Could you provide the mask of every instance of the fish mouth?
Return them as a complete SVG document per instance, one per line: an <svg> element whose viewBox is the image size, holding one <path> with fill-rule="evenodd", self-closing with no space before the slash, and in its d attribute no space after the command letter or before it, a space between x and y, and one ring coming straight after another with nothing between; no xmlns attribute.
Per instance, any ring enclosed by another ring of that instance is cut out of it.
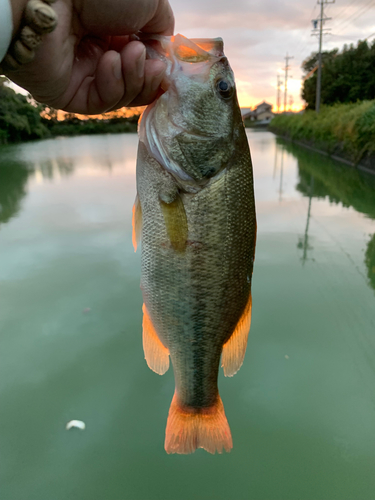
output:
<svg viewBox="0 0 375 500"><path fill-rule="evenodd" d="M189 39L179 34L171 36L155 35L139 33L135 38L142 42L146 48L146 59L156 59L160 60L166 64L167 68L161 87L164 91L168 90L171 82L170 79L176 65L185 63L189 67L189 71L194 71L194 67L199 66L199 63L210 63L210 65L218 61L227 59L224 55L222 38L212 38L214 39L203 38Z"/></svg>
<svg viewBox="0 0 375 500"><path fill-rule="evenodd" d="M199 50L199 54L202 51L215 57L221 57L225 55L223 49L224 45L222 37L212 38L196 38L188 39L180 34L169 36L150 34L140 32L136 35L133 35L133 38L138 40L145 44L147 53L150 58L157 52L161 57L167 57L169 48L170 51L170 45L182 45L191 49Z"/></svg>

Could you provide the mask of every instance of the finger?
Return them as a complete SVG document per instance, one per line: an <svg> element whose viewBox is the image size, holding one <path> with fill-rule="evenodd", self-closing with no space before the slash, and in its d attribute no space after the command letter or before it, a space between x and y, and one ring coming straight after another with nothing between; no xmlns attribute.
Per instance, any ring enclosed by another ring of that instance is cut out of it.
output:
<svg viewBox="0 0 375 500"><path fill-rule="evenodd" d="M127 106L141 106L149 104L155 100L158 95L162 92L161 87L161 83L163 79L165 74L166 66L162 61L156 60L146 60L145 65L145 70L144 85L142 90Z"/></svg>
<svg viewBox="0 0 375 500"><path fill-rule="evenodd" d="M133 34L147 27L147 32L151 31L155 33L166 34L173 34L174 20L172 10L169 4L168 0L139 0L135 1L111 0L109 7L109 2L101 1L94 2L87 0L80 0L77 5L77 9L80 21L86 30L99 36L108 35L116 36L121 35Z"/></svg>
<svg viewBox="0 0 375 500"><path fill-rule="evenodd" d="M114 50L120 53L127 44L131 41L129 35L125 35L123 36L112 36L110 40L110 44L109 45L108 50Z"/></svg>
<svg viewBox="0 0 375 500"><path fill-rule="evenodd" d="M83 114L98 114L106 112L118 103L121 99L124 93L125 86L122 74L122 67L120 54L114 51L109 51L104 53L98 62L94 75L86 76L81 83L68 105L64 107L64 110Z"/></svg>
<svg viewBox="0 0 375 500"><path fill-rule="evenodd" d="M168 0L160 0L158 8L155 13L152 19L143 27L141 31L148 33L153 33L165 35L173 35L174 31L174 17L173 12Z"/></svg>
<svg viewBox="0 0 375 500"><path fill-rule="evenodd" d="M123 106L127 106L142 90L144 85L146 50L144 44L138 41L133 41L127 44L121 52L122 70L123 77L125 84L125 91L121 101Z"/></svg>
<svg viewBox="0 0 375 500"><path fill-rule="evenodd" d="M123 66L124 77L128 83L128 86L123 97L111 110L118 109L125 106L137 106L149 104L154 101L160 90L160 86L166 70L166 65L162 61L156 60L144 60L144 70L141 87L136 88L133 86L130 90L129 87L133 84L128 80L132 80L127 73L127 68Z"/></svg>

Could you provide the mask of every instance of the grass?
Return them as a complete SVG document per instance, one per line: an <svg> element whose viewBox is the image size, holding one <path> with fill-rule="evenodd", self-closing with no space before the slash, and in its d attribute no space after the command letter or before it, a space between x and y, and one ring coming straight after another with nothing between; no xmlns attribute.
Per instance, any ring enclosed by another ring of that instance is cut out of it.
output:
<svg viewBox="0 0 375 500"><path fill-rule="evenodd" d="M314 111L308 111L302 114L294 115L279 115L274 118L270 126L270 130L280 135L308 144L332 154L345 157L356 164L362 161L375 158L375 101L363 101L353 104L337 104L333 106L323 106L318 116Z"/></svg>

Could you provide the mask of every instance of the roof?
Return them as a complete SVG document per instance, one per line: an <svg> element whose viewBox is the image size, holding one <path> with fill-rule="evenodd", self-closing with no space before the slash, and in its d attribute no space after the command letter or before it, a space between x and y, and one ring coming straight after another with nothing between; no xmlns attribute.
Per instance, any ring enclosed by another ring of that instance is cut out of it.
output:
<svg viewBox="0 0 375 500"><path fill-rule="evenodd" d="M255 106L255 109L257 109L262 106L269 107L272 109L273 106L265 101L262 102Z"/></svg>
<svg viewBox="0 0 375 500"><path fill-rule="evenodd" d="M252 110L253 109L249 107L247 108L241 108L241 115L243 116L249 114Z"/></svg>

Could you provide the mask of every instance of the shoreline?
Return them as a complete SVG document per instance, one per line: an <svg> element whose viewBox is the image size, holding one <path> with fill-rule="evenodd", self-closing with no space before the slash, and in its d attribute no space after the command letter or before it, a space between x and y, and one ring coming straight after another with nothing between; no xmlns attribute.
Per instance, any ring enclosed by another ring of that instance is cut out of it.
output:
<svg viewBox="0 0 375 500"><path fill-rule="evenodd" d="M325 151L305 142L298 140L292 138L286 134L281 133L269 126L268 130L276 136L295 144L323 155L345 164L355 169L357 169L373 175L375 175L375 162L371 164L371 167L368 166L361 163L356 163L349 159L336 154L332 154L327 151Z"/></svg>

